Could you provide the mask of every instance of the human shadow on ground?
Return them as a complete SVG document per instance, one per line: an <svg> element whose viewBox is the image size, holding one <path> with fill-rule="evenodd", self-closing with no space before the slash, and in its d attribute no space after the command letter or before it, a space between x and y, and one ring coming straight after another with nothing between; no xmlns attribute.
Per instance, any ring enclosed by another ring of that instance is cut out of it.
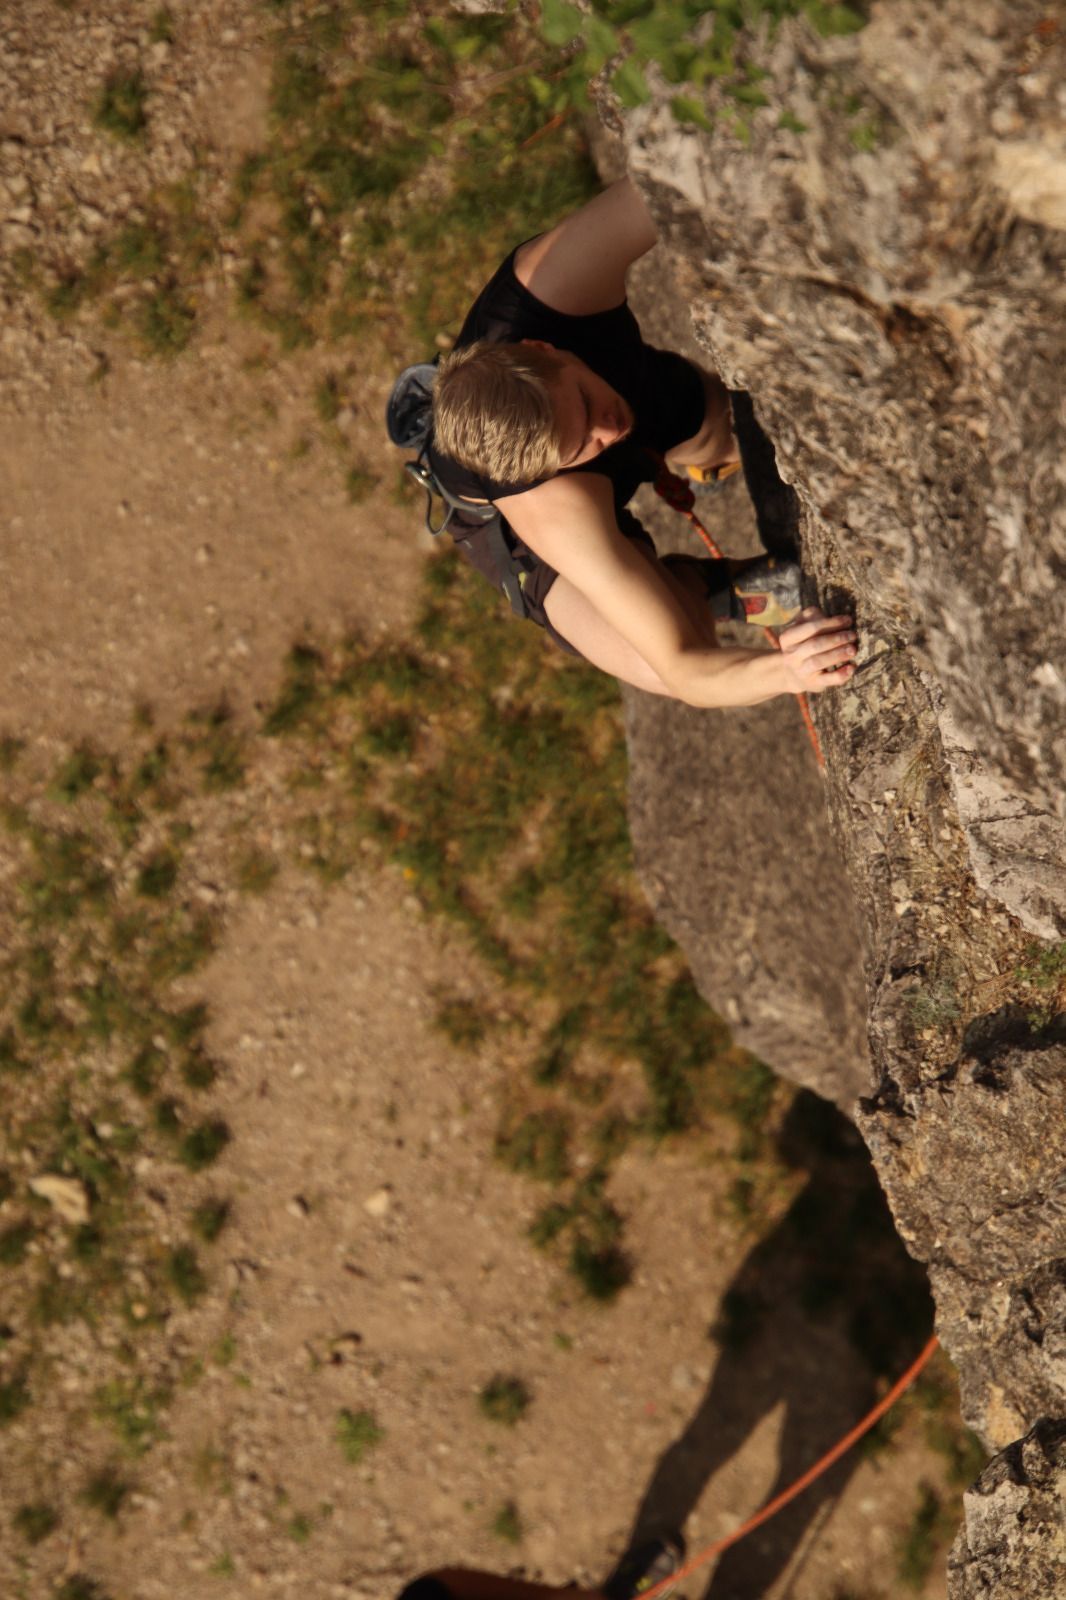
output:
<svg viewBox="0 0 1066 1600"><path fill-rule="evenodd" d="M778 1140L781 1157L810 1175L783 1219L749 1254L728 1290L711 1335L721 1350L706 1395L685 1429L661 1457L635 1517L634 1540L682 1529L710 1479L738 1452L761 1419L781 1404L785 1409L776 1479L767 1493L753 1492L746 1516L790 1485L863 1417L879 1398L878 1379L895 1379L917 1355L932 1331L932 1303L924 1270L908 1257L895 1231L866 1149L851 1124L829 1104L804 1091L794 1102ZM704 1592L704 1600L759 1600L784 1570L822 1510L840 1494L862 1457L854 1448L778 1515L722 1555Z"/></svg>

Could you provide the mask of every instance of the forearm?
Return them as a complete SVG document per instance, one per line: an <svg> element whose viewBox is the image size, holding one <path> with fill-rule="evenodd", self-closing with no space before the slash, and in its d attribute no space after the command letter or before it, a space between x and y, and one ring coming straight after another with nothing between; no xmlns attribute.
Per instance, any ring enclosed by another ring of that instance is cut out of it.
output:
<svg viewBox="0 0 1066 1600"><path fill-rule="evenodd" d="M673 694L683 703L700 708L722 708L752 706L792 691L780 653L772 650L726 647L681 652L673 669L663 676Z"/></svg>

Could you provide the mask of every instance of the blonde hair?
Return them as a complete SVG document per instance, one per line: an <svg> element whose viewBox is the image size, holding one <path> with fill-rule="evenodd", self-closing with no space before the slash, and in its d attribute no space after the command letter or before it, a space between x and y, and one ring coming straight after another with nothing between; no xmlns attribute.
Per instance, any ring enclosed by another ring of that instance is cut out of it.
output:
<svg viewBox="0 0 1066 1600"><path fill-rule="evenodd" d="M445 356L440 362L433 395L433 429L436 446L462 466L499 483L522 484L554 475L562 464L561 444L550 391L561 364L553 351L527 345L477 341Z"/></svg>

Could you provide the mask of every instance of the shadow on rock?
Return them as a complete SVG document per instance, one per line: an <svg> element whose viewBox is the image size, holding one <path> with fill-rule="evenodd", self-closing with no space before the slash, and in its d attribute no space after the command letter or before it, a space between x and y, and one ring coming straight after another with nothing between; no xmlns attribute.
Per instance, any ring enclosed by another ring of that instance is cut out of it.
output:
<svg viewBox="0 0 1066 1600"><path fill-rule="evenodd" d="M704 1399L681 1436L663 1453L636 1517L634 1536L639 1539L682 1528L711 1478L741 1449L762 1417L784 1405L777 1474L771 1490L740 1509L746 1517L790 1485L866 1414L879 1397L878 1379L895 1379L919 1351L932 1330L932 1303L923 1269L908 1257L896 1234L867 1153L850 1123L827 1103L804 1091L797 1097L779 1137L780 1155L810 1176L782 1221L753 1248L726 1294L718 1321L710 1331L721 1352ZM757 1600L786 1567L822 1508L840 1494L862 1456L855 1448L780 1513L722 1556L704 1593L706 1600Z"/></svg>
<svg viewBox="0 0 1066 1600"><path fill-rule="evenodd" d="M730 391L734 430L741 456L744 475L755 512L760 537L768 553L782 557L797 557L799 553L799 504L795 491L780 478L774 446L756 418L751 398L745 391Z"/></svg>

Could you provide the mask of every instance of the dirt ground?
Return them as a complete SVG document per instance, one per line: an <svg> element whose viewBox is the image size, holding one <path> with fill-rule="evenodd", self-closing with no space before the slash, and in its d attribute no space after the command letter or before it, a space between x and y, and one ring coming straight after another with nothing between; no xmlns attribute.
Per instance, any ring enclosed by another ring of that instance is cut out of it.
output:
<svg viewBox="0 0 1066 1600"><path fill-rule="evenodd" d="M233 909L220 951L187 990L210 1005L212 1053L225 1065L215 1100L235 1135L217 1170L234 1203L222 1282L166 1328L174 1358L201 1365L167 1410L164 1436L134 1467L135 1488L115 1523L75 1508L55 1537L28 1551L10 1533L11 1507L52 1490L64 1495L110 1447L86 1403L94 1383L93 1343L70 1337L57 1380L86 1409L78 1429L57 1442L32 1410L7 1430L0 1588L12 1596L52 1596L66 1573L85 1572L117 1600L261 1593L324 1600L386 1600L417 1572L446 1562L593 1583L624 1547L643 1500L645 1526L684 1514L691 1549L731 1530L771 1492L784 1451L805 1466L808 1440L843 1432L863 1407L865 1390L843 1332L832 1323L800 1325L791 1309L738 1360L707 1335L755 1239L727 1215L714 1146L633 1150L620 1161L612 1184L638 1271L615 1306L596 1307L523 1238L538 1196L490 1158L501 1072L492 1048L460 1053L430 1027L437 987L491 991L459 937L426 919L396 873L370 874L332 890L287 870L266 893ZM409 514L383 489L353 508L332 449L320 440L295 460L315 383L326 368L348 374L344 427L354 448L377 453L388 375L363 371L356 347L282 358L220 305L208 331L174 364L151 363L114 339L98 382L100 335L89 319L61 328L12 295L7 297L0 392L0 729L49 757L82 736L119 748L139 704L150 704L161 729L223 694L241 717L274 698L288 647L298 635L401 634L411 623L425 547ZM896 1595L895 1550L915 1511L915 1484L938 1469L915 1423L888 1452L859 1460L794 1522L781 1521L758 1545L776 1574L764 1588L755 1560L712 1594L799 1600ZM213 96L211 136L221 155L254 137L263 94L262 52L249 9L200 4L181 82L195 84L220 38L227 94ZM30 68L46 6L4 8L7 81ZM476 1397L494 1373L521 1378L533 1400L513 1430L485 1418ZM346 1462L334 1436L340 1410L372 1412L382 1436L359 1464ZM15 208L19 163L33 167L49 110L18 111L36 142L2 144L8 212ZM44 85L54 97L85 68L71 38L56 39ZM52 157L79 171L96 140L77 125L52 130ZM35 1448L63 1459L58 1486L33 1480ZM522 1537L508 1544L491 1527L505 1502L517 1507ZM108 49L126 26L117 8L98 8L94 20ZM177 1175L160 1169L151 1181L164 1227ZM936 1600L945 1592L937 1572L919 1593ZM690 1449L663 1458L688 1429ZM177 95L174 118L196 115Z"/></svg>

